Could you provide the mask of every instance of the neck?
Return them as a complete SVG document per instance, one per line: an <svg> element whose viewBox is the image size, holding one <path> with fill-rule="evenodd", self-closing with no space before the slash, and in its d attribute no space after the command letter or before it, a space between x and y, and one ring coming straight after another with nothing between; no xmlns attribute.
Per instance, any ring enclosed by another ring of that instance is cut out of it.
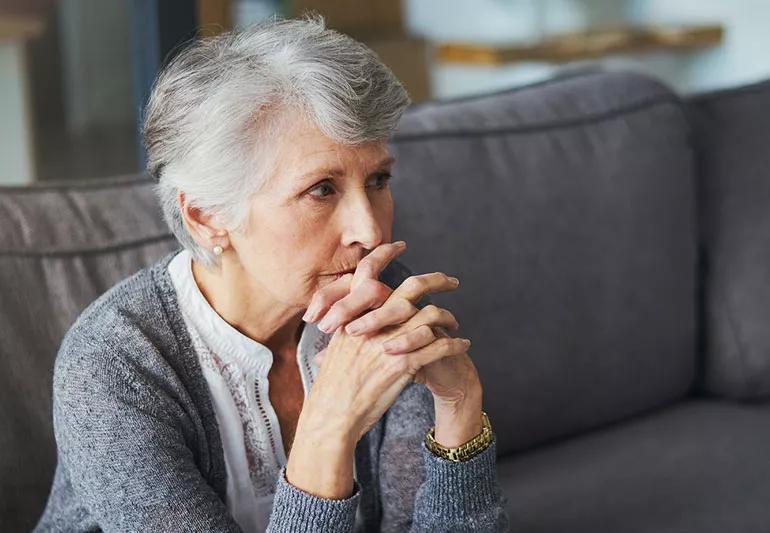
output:
<svg viewBox="0 0 770 533"><path fill-rule="evenodd" d="M297 346L301 333L303 324L302 317L304 310L288 306L272 297L261 287L252 280L242 268L223 261L217 270L208 270L192 260L193 277L202 294L214 310L229 324L243 334L269 348L275 356L292 351Z"/></svg>

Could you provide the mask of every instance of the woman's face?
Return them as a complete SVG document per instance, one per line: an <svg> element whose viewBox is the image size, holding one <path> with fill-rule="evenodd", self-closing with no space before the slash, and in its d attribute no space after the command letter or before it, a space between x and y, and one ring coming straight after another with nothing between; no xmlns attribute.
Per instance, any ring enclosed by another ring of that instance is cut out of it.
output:
<svg viewBox="0 0 770 533"><path fill-rule="evenodd" d="M327 137L312 123L297 119L287 123L270 152L275 164L262 189L253 196L249 211L249 218L243 232L230 233L230 242L238 260L252 282L275 299L289 306L305 307L317 289L336 279L335 273L351 271L366 254L383 242L390 242L393 217L393 205L388 183L392 161L384 141L353 146L339 144Z"/></svg>

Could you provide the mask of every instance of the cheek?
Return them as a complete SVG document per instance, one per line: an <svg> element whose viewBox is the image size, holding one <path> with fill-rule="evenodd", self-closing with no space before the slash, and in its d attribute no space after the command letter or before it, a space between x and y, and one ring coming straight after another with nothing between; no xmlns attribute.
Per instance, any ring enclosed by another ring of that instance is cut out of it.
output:
<svg viewBox="0 0 770 533"><path fill-rule="evenodd" d="M383 236L383 242L390 242L391 240L392 227L394 215L394 210L392 197L389 191L383 195L385 198L375 204L376 214Z"/></svg>
<svg viewBox="0 0 770 533"><path fill-rule="evenodd" d="M328 215L320 216L316 213L307 210L303 213L295 212L294 216L288 217L279 224L271 223L268 237L274 252L271 259L275 267L286 283L301 284L306 284L312 280L317 280L318 271L325 271L329 260L335 255L340 238L335 233L334 225L329 221Z"/></svg>

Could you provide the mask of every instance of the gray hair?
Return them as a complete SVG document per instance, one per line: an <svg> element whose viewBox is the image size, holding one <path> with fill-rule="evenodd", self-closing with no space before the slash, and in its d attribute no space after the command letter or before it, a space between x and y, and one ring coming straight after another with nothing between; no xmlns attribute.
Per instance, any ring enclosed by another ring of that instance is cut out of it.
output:
<svg viewBox="0 0 770 533"><path fill-rule="evenodd" d="M241 229L247 220L249 200L264 182L274 162L269 156L269 146L281 117L289 112L299 112L310 120L327 136L336 142L354 145L365 142L389 140L410 100L402 84L370 48L348 36L326 28L323 17L312 13L301 19L272 18L248 28L194 41L175 56L156 78L145 112L142 134L148 157L147 170L158 181L155 187L166 222L178 240L206 268L217 266L219 258L210 251L198 245L185 228L177 200L177 191L183 191L190 205L216 217L230 231Z"/></svg>

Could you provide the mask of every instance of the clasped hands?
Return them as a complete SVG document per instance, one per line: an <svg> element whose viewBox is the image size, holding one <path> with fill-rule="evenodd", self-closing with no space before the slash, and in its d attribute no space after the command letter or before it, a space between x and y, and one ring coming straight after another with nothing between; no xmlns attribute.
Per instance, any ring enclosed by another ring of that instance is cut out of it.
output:
<svg viewBox="0 0 770 533"><path fill-rule="evenodd" d="M470 340L450 337L445 330L457 330L460 326L451 312L431 304L419 309L415 305L426 294L455 290L459 285L459 281L440 272L409 276L394 290L377 279L384 268L406 250L405 242L381 244L358 263L355 273L344 275L315 293L303 318L307 322L318 322L318 329L333 334L329 344L316 358L320 368L319 379L341 372L357 374L360 390L351 392L369 400L357 402L351 397L339 404L347 407L361 404L357 427L351 428L359 438L377 421L409 381L423 383L433 395L436 412L436 438L444 440L447 446L459 445L480 431L481 387L478 374L467 352ZM370 372L380 374L379 379L369 377L359 366L364 364ZM345 396L349 391L336 389L335 394Z"/></svg>

